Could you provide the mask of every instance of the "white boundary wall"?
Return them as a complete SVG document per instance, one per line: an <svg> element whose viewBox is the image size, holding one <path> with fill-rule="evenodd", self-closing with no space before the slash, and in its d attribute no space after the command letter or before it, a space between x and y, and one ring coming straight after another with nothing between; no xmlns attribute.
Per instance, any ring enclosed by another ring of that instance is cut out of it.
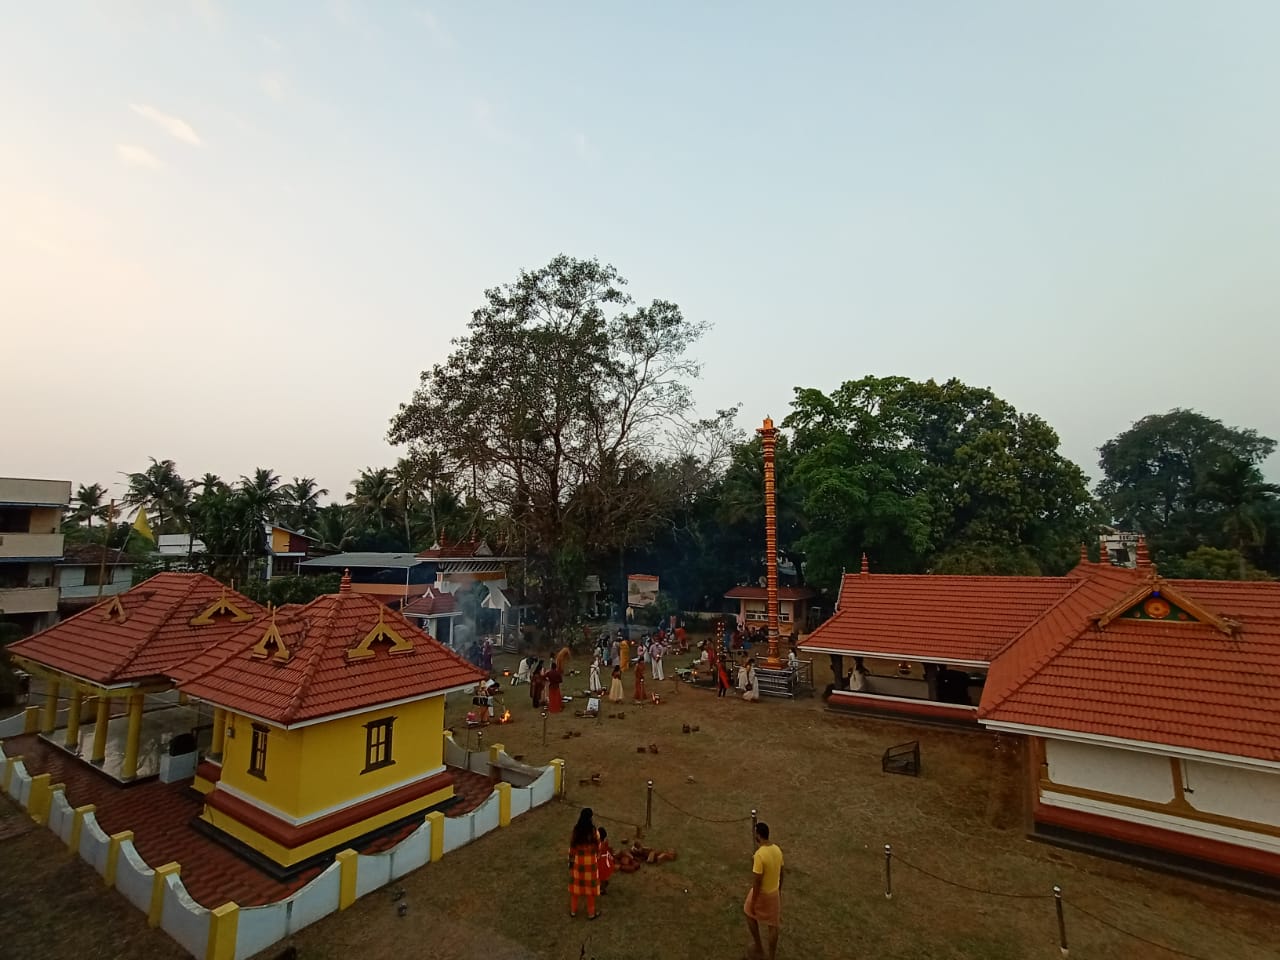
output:
<svg viewBox="0 0 1280 960"><path fill-rule="evenodd" d="M237 911L235 960L245 960L340 908L341 866L336 862L286 900ZM357 897L364 896L430 863L433 824L427 820L388 852L355 858ZM164 876L161 929L199 960L205 960L212 913L191 899L179 875ZM149 913L156 872L141 858L130 839L119 843L114 883L123 896L143 913ZM474 810L462 817L444 817L442 847L445 854L499 828L501 800L496 791ZM510 765L537 777L528 787L510 787L512 820L553 799L555 791L555 768L537 768L518 763L503 752L498 755L497 767ZM83 816L77 853L104 877L112 841L98 823L93 811ZM0 746L0 775L9 772L9 796L27 810L32 779L21 760L9 760ZM70 801L59 791L51 795L48 827L66 843L70 839L76 813ZM444 755L448 765L490 773L488 754L468 754L446 736ZM2 723L23 720L21 714Z"/></svg>

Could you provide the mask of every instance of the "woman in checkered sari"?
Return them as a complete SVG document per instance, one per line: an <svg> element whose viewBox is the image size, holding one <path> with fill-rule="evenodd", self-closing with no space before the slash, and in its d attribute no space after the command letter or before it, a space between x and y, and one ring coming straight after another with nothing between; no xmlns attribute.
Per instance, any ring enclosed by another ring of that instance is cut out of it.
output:
<svg viewBox="0 0 1280 960"><path fill-rule="evenodd" d="M585 807L581 812L578 820L573 829L569 853L570 880L569 885L571 917L576 917L580 897L585 897L589 919L595 919L599 914L596 908L596 898L600 893L600 882L598 865L599 837L593 822L593 810Z"/></svg>

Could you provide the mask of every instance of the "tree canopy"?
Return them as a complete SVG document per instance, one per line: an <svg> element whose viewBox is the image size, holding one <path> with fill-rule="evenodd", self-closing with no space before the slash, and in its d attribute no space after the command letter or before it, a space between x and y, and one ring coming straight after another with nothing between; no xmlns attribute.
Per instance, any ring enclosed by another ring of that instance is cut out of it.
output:
<svg viewBox="0 0 1280 960"><path fill-rule="evenodd" d="M473 497L490 508L503 540L529 559L529 573L540 590L549 624L556 627L569 619L588 556L615 550L662 520L668 501L656 479L673 428L691 413L690 384L700 369L687 350L704 332L704 325L686 320L676 304L661 299L639 306L625 291L626 282L612 266L560 255L540 269L521 272L514 282L490 289L448 358L423 373L417 391L391 421L390 441L409 444L412 458L446 469L466 469Z"/></svg>
<svg viewBox="0 0 1280 960"><path fill-rule="evenodd" d="M1100 448L1100 465L1104 475L1096 490L1104 510L1118 527L1146 534L1153 557L1171 574L1194 575L1185 571L1223 568L1220 553L1211 563L1201 548L1230 552L1237 578L1247 578L1253 562L1272 564L1266 550L1280 535L1280 488L1264 481L1259 464L1276 449L1276 442L1252 429L1226 426L1223 422L1191 410L1176 409L1166 413L1147 416Z"/></svg>

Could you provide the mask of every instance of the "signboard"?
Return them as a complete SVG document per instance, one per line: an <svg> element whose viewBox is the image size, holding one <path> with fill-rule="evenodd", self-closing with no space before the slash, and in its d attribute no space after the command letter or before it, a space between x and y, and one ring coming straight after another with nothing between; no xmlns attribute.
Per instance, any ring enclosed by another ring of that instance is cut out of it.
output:
<svg viewBox="0 0 1280 960"><path fill-rule="evenodd" d="M627 577L627 605L633 607L642 607L653 605L657 600L659 580L657 576L634 574Z"/></svg>

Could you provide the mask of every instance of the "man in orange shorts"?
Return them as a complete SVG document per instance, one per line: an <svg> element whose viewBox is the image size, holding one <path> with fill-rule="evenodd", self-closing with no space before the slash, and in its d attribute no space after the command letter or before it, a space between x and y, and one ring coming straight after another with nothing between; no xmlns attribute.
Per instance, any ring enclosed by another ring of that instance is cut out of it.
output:
<svg viewBox="0 0 1280 960"><path fill-rule="evenodd" d="M783 855L779 846L771 841L767 823L761 822L755 826L756 850L753 857L753 885L743 906L754 942L752 956L757 958L766 957L770 960L775 959L780 925L780 892L783 876ZM767 954L761 937L761 925L767 929L768 945Z"/></svg>

